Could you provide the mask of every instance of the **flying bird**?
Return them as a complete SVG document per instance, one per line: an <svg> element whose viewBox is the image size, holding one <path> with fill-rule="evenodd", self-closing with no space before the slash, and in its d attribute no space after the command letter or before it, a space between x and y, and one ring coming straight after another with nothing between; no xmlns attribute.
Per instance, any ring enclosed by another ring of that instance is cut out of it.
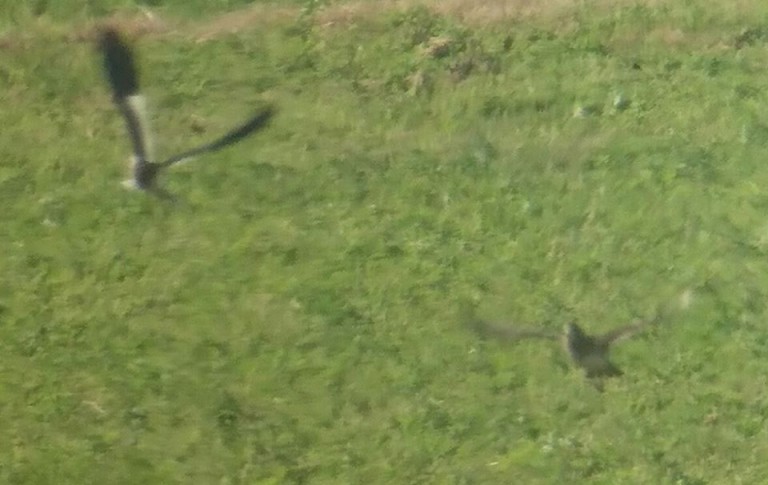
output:
<svg viewBox="0 0 768 485"><path fill-rule="evenodd" d="M159 161L153 160L150 131L146 113L146 102L139 90L139 79L134 53L115 28L107 27L99 33L99 48L102 53L106 77L112 92L113 99L125 120L133 151L131 159L131 178L123 182L124 186L138 189L165 197L170 195L157 186L156 180L160 172L173 165L207 153L219 150L237 142L265 127L276 112L271 105L216 140Z"/></svg>
<svg viewBox="0 0 768 485"><path fill-rule="evenodd" d="M631 337L645 330L650 326L657 323L658 318L645 321L640 321L621 327L600 335L589 335L575 322L570 322L564 325L563 331L559 333L544 329L528 328L522 328L489 322L471 315L463 322L483 337L489 337L504 341L515 342L525 339L534 338L553 340L561 340L564 349L575 366L583 370L587 378L591 380L598 380L603 378L620 376L624 373L610 361L610 350L612 345L617 342Z"/></svg>

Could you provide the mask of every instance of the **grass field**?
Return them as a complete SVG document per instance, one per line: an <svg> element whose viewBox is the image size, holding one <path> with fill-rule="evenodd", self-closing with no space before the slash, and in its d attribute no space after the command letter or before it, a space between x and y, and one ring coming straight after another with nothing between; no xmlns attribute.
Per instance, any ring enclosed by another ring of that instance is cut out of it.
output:
<svg viewBox="0 0 768 485"><path fill-rule="evenodd" d="M768 473L768 164L768 4L761 0L552 1L445 1L269 2L153 0L141 8L130 0L90 2L3 1L0 5L0 401L0 482L12 484L157 483L234 484L333 483L548 484L561 483L648 484L763 483ZM216 136L268 102L280 109L272 125L250 140L166 173L160 182L181 199L176 205L121 189L129 146L100 69L91 29L107 19L120 24L136 44L160 154L169 154ZM614 360L627 374L597 392L552 344L534 341L512 345L478 338L457 317L466 304L488 319L557 329L572 318L599 332L667 307L662 326L615 349Z"/></svg>

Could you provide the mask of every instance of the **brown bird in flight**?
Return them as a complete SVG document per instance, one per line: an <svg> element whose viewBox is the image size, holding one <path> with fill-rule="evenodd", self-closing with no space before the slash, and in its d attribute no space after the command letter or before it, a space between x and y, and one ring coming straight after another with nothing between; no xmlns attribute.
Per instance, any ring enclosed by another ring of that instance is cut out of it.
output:
<svg viewBox="0 0 768 485"><path fill-rule="evenodd" d="M521 328L488 322L471 315L464 321L469 327L482 336L513 342L529 338L539 338L551 340L560 339L566 352L577 367L583 369L588 380L619 376L624 373L610 361L609 356L611 345L621 340L627 339L645 330L650 326L657 323L658 317L647 321L638 321L600 335L588 335L576 322L570 322L565 325L562 332L558 333L544 329Z"/></svg>

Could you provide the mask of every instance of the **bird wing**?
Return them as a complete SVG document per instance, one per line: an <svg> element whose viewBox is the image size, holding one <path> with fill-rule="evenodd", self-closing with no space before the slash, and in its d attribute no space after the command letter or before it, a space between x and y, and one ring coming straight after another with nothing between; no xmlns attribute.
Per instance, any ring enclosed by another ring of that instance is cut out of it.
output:
<svg viewBox="0 0 768 485"><path fill-rule="evenodd" d="M544 339L555 340L559 337L558 333L552 332L545 329L528 328L512 326L490 322L477 318L473 318L465 321L465 324L475 332L486 338L490 337L496 339L504 341L511 341L513 342L529 338L540 338Z"/></svg>
<svg viewBox="0 0 768 485"><path fill-rule="evenodd" d="M135 95L118 101L118 106L125 119L133 149L134 159L137 163L145 163L152 160L151 140L146 112L146 105L145 98L141 95Z"/></svg>
<svg viewBox="0 0 768 485"><path fill-rule="evenodd" d="M100 33L99 42L99 47L104 57L104 66L106 75L114 96L116 100L122 99L138 94L138 72L135 66L135 60L130 48L117 31L111 28L106 28Z"/></svg>
<svg viewBox="0 0 768 485"><path fill-rule="evenodd" d="M134 159L136 163L145 163L151 159L151 147L148 122L146 114L146 103L144 97L139 93L138 72L135 63L135 58L130 48L117 31L111 28L107 28L100 33L99 46L103 56L106 77L112 91L113 99L125 120L130 139L133 147Z"/></svg>
<svg viewBox="0 0 768 485"><path fill-rule="evenodd" d="M622 340L628 339L646 330L657 323L658 319L654 318L654 319L642 321L636 321L631 324L614 329L597 338L603 343L609 345Z"/></svg>
<svg viewBox="0 0 768 485"><path fill-rule="evenodd" d="M265 127L274 115L276 110L271 106L269 106L245 122L214 141L171 157L161 163L162 167L167 167L173 164L185 161L205 153L216 151L235 143Z"/></svg>

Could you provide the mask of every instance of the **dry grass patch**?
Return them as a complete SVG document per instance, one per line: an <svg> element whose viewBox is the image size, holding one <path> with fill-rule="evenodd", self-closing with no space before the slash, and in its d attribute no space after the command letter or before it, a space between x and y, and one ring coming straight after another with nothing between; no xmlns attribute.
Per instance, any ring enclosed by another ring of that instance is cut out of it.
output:
<svg viewBox="0 0 768 485"><path fill-rule="evenodd" d="M678 3L674 0L494 0L479 2L464 0L351 0L324 6L313 13L314 23L323 28L343 27L362 22L373 21L384 14L407 11L412 8L423 7L439 15L455 18L459 22L472 26L488 26L515 20L541 21L555 23L560 31L569 31L573 26L575 13L586 8L597 13L638 6L654 8L673 7ZM289 25L302 14L302 8L295 6L258 4L194 21L184 21L148 8L142 8L131 13L122 12L104 19L97 19L75 27L59 26L41 19L19 31L6 33L0 37L0 48L7 49L23 48L29 40L39 37L52 37L71 42L91 42L95 32L102 24L116 26L131 36L152 36L173 33L188 36L199 42L211 40L223 35L228 35L260 28L271 28ZM675 47L690 42L689 35L677 26L658 28L651 37L655 40ZM745 16L759 5L753 0L738 0L739 12ZM615 39L618 43L627 42L634 43L649 38L647 32L637 32L635 36L628 32L626 39Z"/></svg>
<svg viewBox="0 0 768 485"><path fill-rule="evenodd" d="M193 24L187 27L189 34L199 42L208 41L222 35L232 34L264 27L286 25L294 21L301 12L299 8L273 5L265 5L261 4L222 14L210 20Z"/></svg>

